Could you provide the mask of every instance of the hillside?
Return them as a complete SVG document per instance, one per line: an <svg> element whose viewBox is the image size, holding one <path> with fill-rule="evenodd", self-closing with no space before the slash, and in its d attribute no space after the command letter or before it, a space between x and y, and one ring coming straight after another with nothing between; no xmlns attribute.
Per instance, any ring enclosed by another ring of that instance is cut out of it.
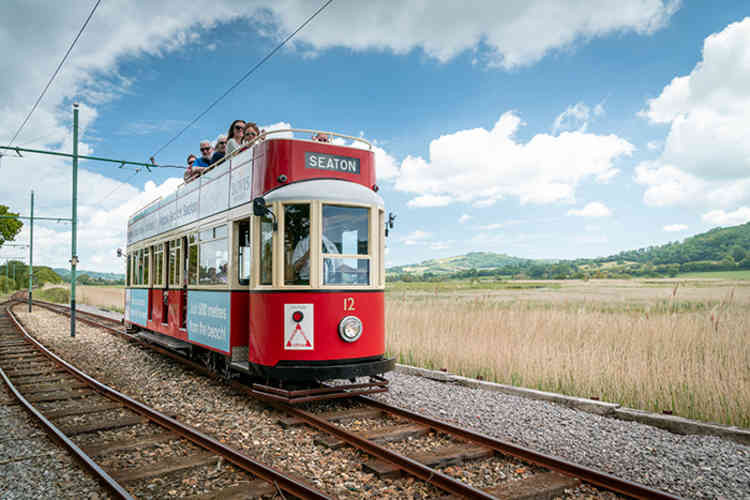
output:
<svg viewBox="0 0 750 500"><path fill-rule="evenodd" d="M92 271L82 270L77 270L77 283L80 282L83 276L87 276L88 280L106 282L117 282L124 281L126 275L119 273L109 273ZM70 281L70 270L63 268L53 268L54 271L61 277L63 281L68 282Z"/></svg>
<svg viewBox="0 0 750 500"><path fill-rule="evenodd" d="M531 260L519 258L507 255L490 252L471 252L464 255L450 257L439 259L431 259L413 265L397 266L388 269L387 273L419 273L417 274L430 273L441 274L452 273L474 269L480 270L493 269L500 269L510 265L518 265L532 262Z"/></svg>
<svg viewBox="0 0 750 500"><path fill-rule="evenodd" d="M593 259L554 260L538 260L526 259L488 252L474 252L449 258L428 260L417 264L392 267L387 270L389 280L437 280L451 278L472 278L476 277L565 279L570 278L625 278L633 276L675 276L680 273L730 271L741 269L750 269L750 222L742 225L714 229L685 239L661 245L625 251L610 256Z"/></svg>

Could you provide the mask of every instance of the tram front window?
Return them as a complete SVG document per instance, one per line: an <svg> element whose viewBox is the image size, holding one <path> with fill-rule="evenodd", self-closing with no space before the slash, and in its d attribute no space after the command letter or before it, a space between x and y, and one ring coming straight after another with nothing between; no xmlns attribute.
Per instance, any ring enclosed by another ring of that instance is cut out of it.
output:
<svg viewBox="0 0 750 500"><path fill-rule="evenodd" d="M284 206L284 284L289 285L310 285L310 204L293 204Z"/></svg>
<svg viewBox="0 0 750 500"><path fill-rule="evenodd" d="M364 207L350 207L334 205L323 205L322 210L323 219L322 224L323 284L344 284L367 285L370 281L369 242L369 209Z"/></svg>

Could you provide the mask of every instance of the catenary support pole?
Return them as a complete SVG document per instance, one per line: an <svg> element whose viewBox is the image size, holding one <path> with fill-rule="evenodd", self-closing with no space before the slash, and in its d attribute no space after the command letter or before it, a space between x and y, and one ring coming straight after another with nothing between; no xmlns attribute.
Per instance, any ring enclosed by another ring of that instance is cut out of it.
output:
<svg viewBox="0 0 750 500"><path fill-rule="evenodd" d="M70 333L71 337L75 337L76 318L76 269L78 261L77 254L77 193L78 147L78 103L74 103L73 108L73 159L72 188L72 229L71 240L72 244L71 253L71 290L70 317L71 321L70 326Z"/></svg>
<svg viewBox="0 0 750 500"><path fill-rule="evenodd" d="M29 288L28 293L28 312L31 313L32 311L32 301L33 279L33 233L34 211L34 192L32 189L30 197L30 231L29 254L29 278L28 284Z"/></svg>

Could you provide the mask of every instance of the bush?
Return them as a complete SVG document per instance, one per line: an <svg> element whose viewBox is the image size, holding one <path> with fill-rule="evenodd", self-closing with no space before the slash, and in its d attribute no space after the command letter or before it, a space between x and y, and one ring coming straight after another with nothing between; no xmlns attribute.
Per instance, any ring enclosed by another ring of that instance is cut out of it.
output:
<svg viewBox="0 0 750 500"><path fill-rule="evenodd" d="M34 292L34 298L51 302L60 303L70 303L70 291L65 288L46 288L48 289L39 290Z"/></svg>

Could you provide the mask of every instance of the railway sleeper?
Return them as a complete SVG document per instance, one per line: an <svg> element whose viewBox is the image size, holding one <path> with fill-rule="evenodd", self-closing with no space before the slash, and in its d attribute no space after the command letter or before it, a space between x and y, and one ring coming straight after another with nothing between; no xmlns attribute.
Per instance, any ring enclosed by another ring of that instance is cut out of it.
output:
<svg viewBox="0 0 750 500"><path fill-rule="evenodd" d="M210 492L205 494L187 497L183 500L243 500L249 498L259 498L265 496L273 495L277 493L277 489L272 485L262 480L256 480L248 482L242 482L237 485L228 487L218 491Z"/></svg>
<svg viewBox="0 0 750 500"><path fill-rule="evenodd" d="M466 461L477 460L491 457L495 454L492 449L481 446L452 445L430 452L413 454L408 457L430 467L438 468L462 463ZM373 459L363 464L363 470L374 474L381 478L396 478L401 476L401 470L397 465L377 459Z"/></svg>
<svg viewBox="0 0 750 500"><path fill-rule="evenodd" d="M336 422L353 419L357 419L377 417L381 416L384 412L380 409L368 408L363 409L345 410L340 410L316 414L317 417L324 419L330 422ZM287 415L279 419L277 422L282 428L287 428L295 426L305 425L308 423L303 418L294 416Z"/></svg>
<svg viewBox="0 0 750 500"><path fill-rule="evenodd" d="M430 432L430 428L425 426L413 424L407 424L403 425L399 425L368 431L355 433L363 438L377 443L401 441L413 437L423 436ZM322 435L314 439L314 443L333 449L337 449L346 446L346 442L334 436L326 435Z"/></svg>
<svg viewBox="0 0 750 500"><path fill-rule="evenodd" d="M566 490L571 490L578 487L582 482L578 479L569 477L553 472L544 472L532 476L517 480L511 481L506 481L496 486L483 490L502 500L550 500L561 497L566 493ZM459 497L449 495L439 498L439 500L458 500Z"/></svg>
<svg viewBox="0 0 750 500"><path fill-rule="evenodd" d="M212 465L218 463L219 457L211 453L198 453L193 455L161 459L158 465L152 464L137 468L132 468L110 471L110 475L119 483L125 483L135 481L148 479L172 473L186 470L208 465Z"/></svg>

